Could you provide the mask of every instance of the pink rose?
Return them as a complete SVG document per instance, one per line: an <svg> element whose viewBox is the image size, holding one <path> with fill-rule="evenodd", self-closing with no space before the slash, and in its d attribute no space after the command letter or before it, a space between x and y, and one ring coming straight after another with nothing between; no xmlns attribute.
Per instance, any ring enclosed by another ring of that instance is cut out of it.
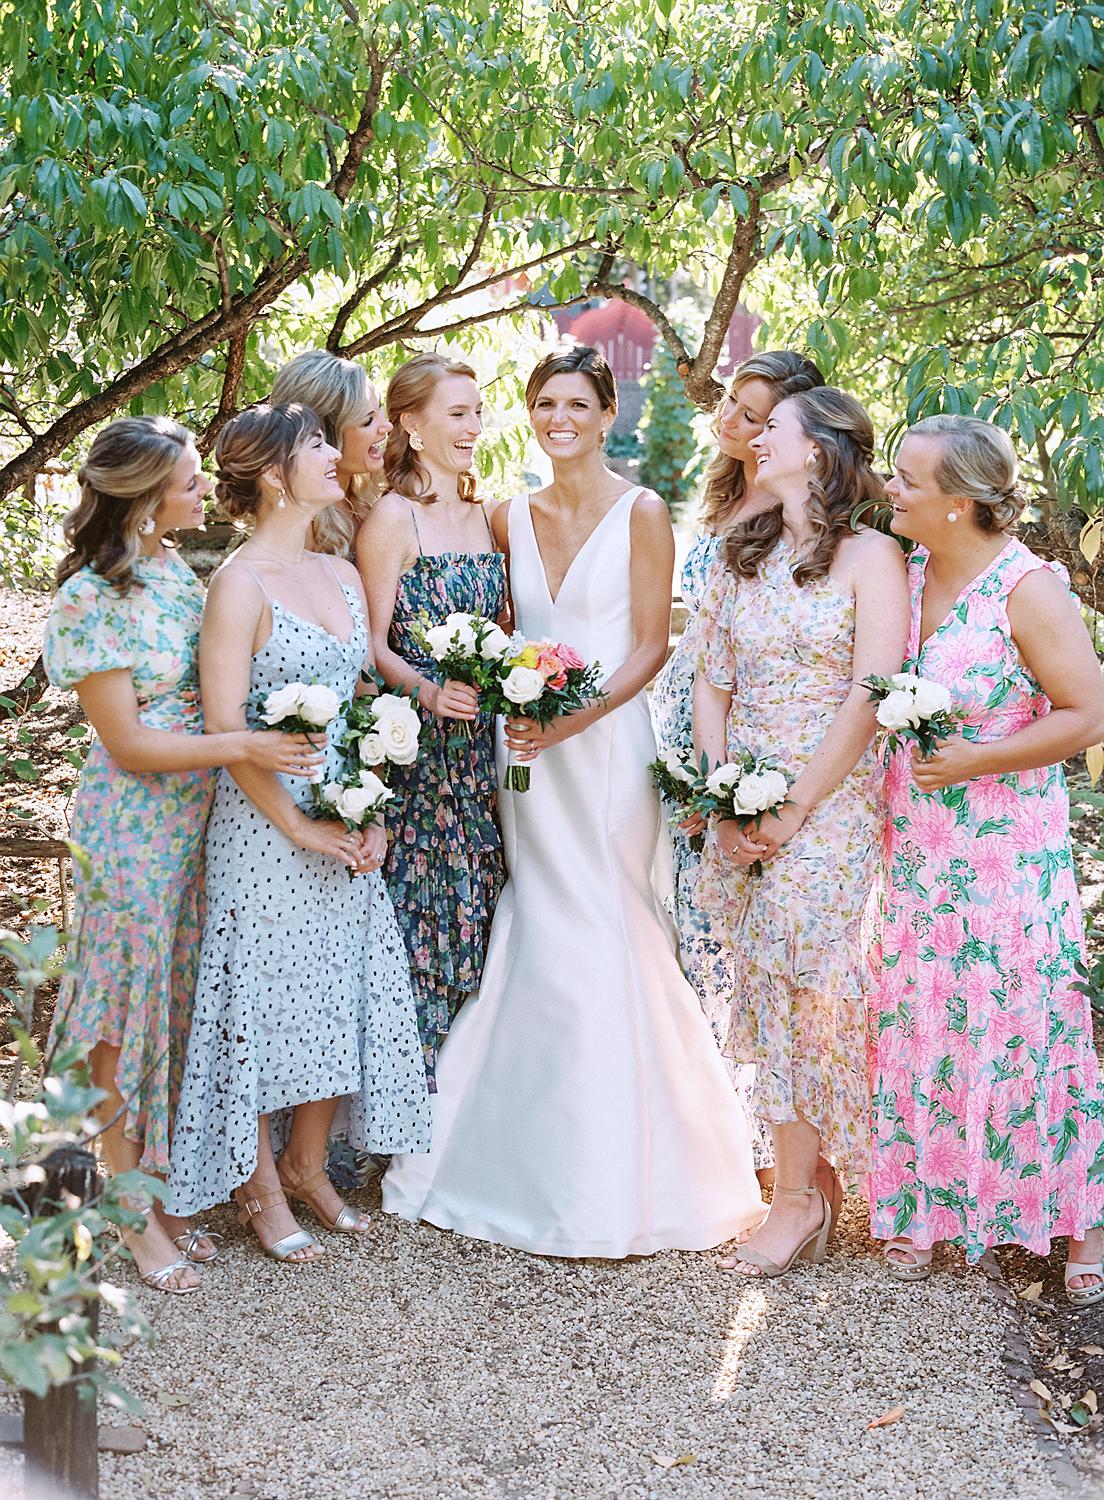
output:
<svg viewBox="0 0 1104 1500"><path fill-rule="evenodd" d="M565 670L582 670L586 666L583 658L570 646L560 642L555 648L556 654L561 665Z"/></svg>
<svg viewBox="0 0 1104 1500"><path fill-rule="evenodd" d="M537 656L536 670L540 672L549 686L554 689L561 689L568 683L564 667L556 648L549 646L543 646Z"/></svg>

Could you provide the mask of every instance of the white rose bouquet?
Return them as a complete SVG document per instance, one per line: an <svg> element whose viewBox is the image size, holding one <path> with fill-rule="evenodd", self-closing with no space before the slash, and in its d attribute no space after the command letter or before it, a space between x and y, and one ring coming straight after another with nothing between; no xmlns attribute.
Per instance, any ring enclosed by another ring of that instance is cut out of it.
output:
<svg viewBox="0 0 1104 1500"><path fill-rule="evenodd" d="M375 767L388 763L405 766L414 763L418 756L421 719L408 696L383 691L375 697L355 698L346 710L342 746L347 758L360 766Z"/></svg>
<svg viewBox="0 0 1104 1500"><path fill-rule="evenodd" d="M327 685L294 682L271 691L255 704L255 713L268 727L290 734L304 733L309 737L327 728L339 715L342 705L339 695ZM308 778L316 785L324 780L325 770L321 766Z"/></svg>
<svg viewBox="0 0 1104 1500"><path fill-rule="evenodd" d="M704 792L707 762L704 756L700 764L695 763L692 752L681 752L674 748L648 765L654 784L662 797L678 809L672 822L682 822L694 809L693 804L696 797ZM690 835L688 842L693 852L700 853L704 845L704 833Z"/></svg>
<svg viewBox="0 0 1104 1500"><path fill-rule="evenodd" d="M689 809L698 811L704 820L714 815L721 820L732 820L743 830L759 822L764 815L779 816L786 802L789 788L786 778L772 757L764 756L756 757L746 748L738 746L733 760L720 765L701 777L687 805ZM762 875L762 864L757 859L749 868L753 877Z"/></svg>
<svg viewBox="0 0 1104 1500"><path fill-rule="evenodd" d="M377 819L381 819L388 804L393 800L394 794L375 772L365 767L357 770L350 759L346 757L346 767L338 777L313 788L315 816L320 819L340 819L350 831L359 831ZM357 871L349 870L350 877L355 878Z"/></svg>
<svg viewBox="0 0 1104 1500"><path fill-rule="evenodd" d="M482 616L460 612L449 613L443 624L429 625L427 615L416 633L427 652L440 667L445 678L471 686L481 693L497 682L501 663L510 652L512 639L493 621ZM474 728L468 720L455 720L449 742L470 740Z"/></svg>
<svg viewBox="0 0 1104 1500"><path fill-rule="evenodd" d="M587 664L573 648L563 643L532 641L518 635L507 641L507 653L495 659L493 680L483 692L481 701L491 710L508 718L529 718L545 726L561 715L569 714L603 698L600 663ZM529 764L518 764L511 753L504 784L507 789L525 793L529 788L531 778Z"/></svg>
<svg viewBox="0 0 1104 1500"><path fill-rule="evenodd" d="M903 671L888 677L872 676L862 684L870 689L870 700L878 705L876 712L877 722L886 733L884 742L891 752L907 742L916 744L925 758L931 755L939 742L957 733L961 722L961 713L955 709L952 695L946 687L914 673Z"/></svg>

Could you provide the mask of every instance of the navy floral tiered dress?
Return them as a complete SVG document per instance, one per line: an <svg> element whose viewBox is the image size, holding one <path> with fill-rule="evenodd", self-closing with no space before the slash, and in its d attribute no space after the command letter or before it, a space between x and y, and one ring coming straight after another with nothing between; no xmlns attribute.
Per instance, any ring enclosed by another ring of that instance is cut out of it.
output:
<svg viewBox="0 0 1104 1500"><path fill-rule="evenodd" d="M460 741L456 722L424 712L418 760L409 767L393 766L389 780L396 797L389 820L392 836L384 872L409 954L416 1007L430 1090L434 1092L437 1051L464 999L480 986L489 926L505 876L501 837L498 823L494 716L481 714L473 724L470 741ZM443 680L440 668L417 638L425 626L442 623L450 612L468 612L497 620L506 606L505 560L499 552L421 554L399 580L389 639L389 647L434 683Z"/></svg>

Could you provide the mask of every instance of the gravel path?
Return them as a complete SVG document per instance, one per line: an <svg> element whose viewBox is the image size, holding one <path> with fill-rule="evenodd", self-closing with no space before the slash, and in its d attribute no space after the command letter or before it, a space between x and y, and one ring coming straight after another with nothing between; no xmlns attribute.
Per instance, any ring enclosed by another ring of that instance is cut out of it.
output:
<svg viewBox="0 0 1104 1500"><path fill-rule="evenodd" d="M261 1258L226 1214L227 1254L209 1273L203 1298L145 1298L158 1313L159 1343L127 1357L128 1383L146 1405L147 1452L101 1458L103 1500L203 1500L215 1494L273 1500L349 1495L426 1500L616 1500L668 1495L690 1500L1059 1500L1060 1492L1012 1396L1000 1359L1007 1315L982 1274L949 1257L934 1280L914 1291L887 1282L855 1201L829 1263L774 1284L744 1282L715 1268L714 1257L673 1253L625 1263L548 1261L377 1215L366 1245L328 1234L325 1265L312 1270L284 1268ZM869 1432L867 1423L899 1404L906 1413L896 1424ZM670 1468L655 1462L687 1455L693 1460Z"/></svg>

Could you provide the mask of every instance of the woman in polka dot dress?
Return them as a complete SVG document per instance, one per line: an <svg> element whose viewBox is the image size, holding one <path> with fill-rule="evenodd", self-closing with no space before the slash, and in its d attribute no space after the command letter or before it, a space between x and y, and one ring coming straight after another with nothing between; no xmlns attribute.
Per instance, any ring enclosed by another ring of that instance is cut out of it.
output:
<svg viewBox="0 0 1104 1500"><path fill-rule="evenodd" d="M172 1150L170 1182L173 1204L211 1205L233 1194L241 1222L251 1224L268 1255L301 1263L319 1259L323 1247L295 1222L286 1196L301 1200L331 1231L364 1232L368 1221L343 1204L324 1173L327 1143L340 1102L350 1143L380 1153L429 1149L429 1107L405 949L379 872L387 842L381 826L350 833L341 822L308 817L309 786L247 769L219 779L207 836L208 904L190 1040ZM361 586L352 564L305 550L310 527L318 513L342 498L335 467L338 451L326 444L313 412L293 405L253 407L228 423L218 440L219 500L229 514L255 518L253 534L212 579L200 646L201 688L208 727L245 726L248 703L291 681L324 683L344 699L351 697L370 652ZM287 1144L277 1166L271 1140L286 1133Z"/></svg>

